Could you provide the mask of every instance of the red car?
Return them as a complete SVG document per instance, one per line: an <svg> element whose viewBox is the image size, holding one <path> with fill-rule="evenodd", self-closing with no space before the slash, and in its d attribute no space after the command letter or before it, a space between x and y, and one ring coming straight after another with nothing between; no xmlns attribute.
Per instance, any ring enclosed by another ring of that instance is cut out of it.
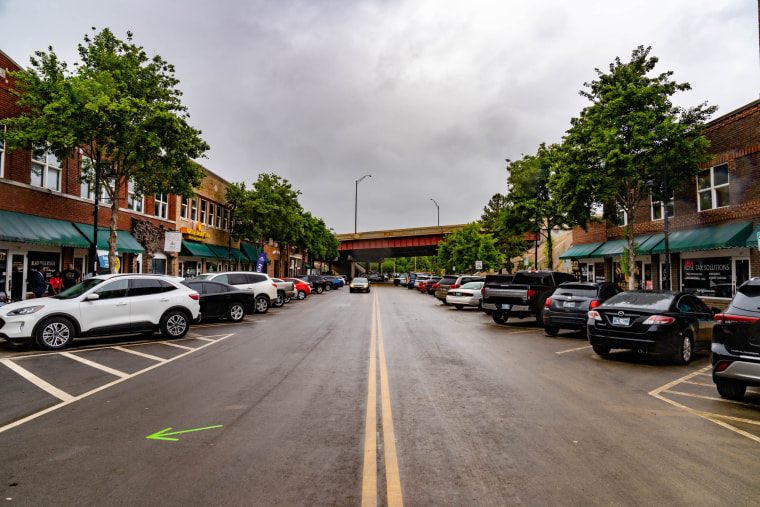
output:
<svg viewBox="0 0 760 507"><path fill-rule="evenodd" d="M306 298L310 294L311 290L309 283L303 280L295 278L282 278L286 281L293 282L296 293L296 297L298 300L302 300Z"/></svg>

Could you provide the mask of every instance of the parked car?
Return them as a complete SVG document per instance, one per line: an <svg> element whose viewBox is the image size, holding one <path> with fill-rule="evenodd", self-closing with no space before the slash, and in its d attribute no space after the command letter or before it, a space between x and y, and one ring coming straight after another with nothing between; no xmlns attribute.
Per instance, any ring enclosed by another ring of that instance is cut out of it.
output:
<svg viewBox="0 0 760 507"><path fill-rule="evenodd" d="M311 274L309 275L303 275L300 279L310 284L312 290L318 294L322 294L327 289L328 283L323 275L317 275Z"/></svg>
<svg viewBox="0 0 760 507"><path fill-rule="evenodd" d="M439 287L438 282L440 281L442 277L440 277L436 276L436 277L429 279L426 283L426 293L430 295L434 294L436 289Z"/></svg>
<svg viewBox="0 0 760 507"><path fill-rule="evenodd" d="M123 274L107 274L94 276L54 296L10 303L0 308L0 337L12 343L27 344L34 342L41 348L51 350L63 349L77 337L132 333L152 333L158 330L167 338L180 338L186 334L192 322L198 319L200 314L199 293L181 284L178 278L161 275Z"/></svg>
<svg viewBox="0 0 760 507"><path fill-rule="evenodd" d="M337 290L344 286L344 279L335 275L322 275L326 282L325 290Z"/></svg>
<svg viewBox="0 0 760 507"><path fill-rule="evenodd" d="M420 282L430 279L433 275L426 273L417 273L412 275L412 279L407 286L410 289L414 289L418 288Z"/></svg>
<svg viewBox="0 0 760 507"><path fill-rule="evenodd" d="M701 349L709 350L715 322L715 315L719 310L711 309L694 294L682 292L656 290L658 291L626 291L618 293L588 313L587 329L589 341L595 353L601 356L607 356L611 349L627 349L652 354L668 355L676 364L687 364L691 361L694 351Z"/></svg>
<svg viewBox="0 0 760 507"><path fill-rule="evenodd" d="M242 321L246 314L255 313L255 294L251 291L246 291L225 283L207 280L184 280L182 284L199 293L200 310L202 318L226 318L233 322Z"/></svg>
<svg viewBox="0 0 760 507"><path fill-rule="evenodd" d="M364 292L369 293L370 291L371 283L368 278L359 277L355 277L349 285L349 289L350 293L357 292Z"/></svg>
<svg viewBox="0 0 760 507"><path fill-rule="evenodd" d="M401 274L395 277L393 281L394 285L396 286L401 285L406 286L408 281L409 276L408 272L407 274Z"/></svg>
<svg viewBox="0 0 760 507"><path fill-rule="evenodd" d="M466 306L481 308L480 307L482 296L481 290L483 286L483 281L467 282L461 286L454 289L449 288L446 299L447 304L453 305L457 310L461 310Z"/></svg>
<svg viewBox="0 0 760 507"><path fill-rule="evenodd" d="M545 305L545 301L561 283L573 281L577 281L573 275L567 273L552 271L523 270L516 272L511 280L505 275L494 274L486 277L483 289L483 297L482 308L492 311L492 318L496 323L505 324L511 315L521 318L528 316L534 316L537 325L543 325L542 313Z"/></svg>
<svg viewBox="0 0 760 507"><path fill-rule="evenodd" d="M276 308L282 307L286 303L290 301L290 299L296 295L293 282L292 282L277 278L273 278L272 280L277 287L277 298L272 302L272 306Z"/></svg>
<svg viewBox="0 0 760 507"><path fill-rule="evenodd" d="M311 292L311 287L310 283L298 278L285 278L284 280L288 281L293 282L296 293L295 297L299 300L305 299Z"/></svg>
<svg viewBox="0 0 760 507"><path fill-rule="evenodd" d="M716 322L713 330L712 347L713 380L720 395L725 399L740 400L745 396L747 386L760 387L760 278L753 278L740 286L727 309L715 316Z"/></svg>
<svg viewBox="0 0 760 507"><path fill-rule="evenodd" d="M455 284L461 275L457 274L443 276L437 283L439 285L434 294L437 299L446 305L446 298L448 290L450 285Z"/></svg>
<svg viewBox="0 0 760 507"><path fill-rule="evenodd" d="M203 280L211 280L229 284L245 290L250 290L254 292L255 296L255 309L256 313L265 314L268 310L272 301L276 300L277 296L277 286L267 274L254 272L246 272L228 272L206 273L199 275L194 279Z"/></svg>
<svg viewBox="0 0 760 507"><path fill-rule="evenodd" d="M589 282L566 282L561 284L550 297L546 299L543 311L543 324L545 332L548 336L556 336L560 329L582 330L585 335L588 319L588 311L594 309L612 296L623 291L617 284L608 282L601 283Z"/></svg>

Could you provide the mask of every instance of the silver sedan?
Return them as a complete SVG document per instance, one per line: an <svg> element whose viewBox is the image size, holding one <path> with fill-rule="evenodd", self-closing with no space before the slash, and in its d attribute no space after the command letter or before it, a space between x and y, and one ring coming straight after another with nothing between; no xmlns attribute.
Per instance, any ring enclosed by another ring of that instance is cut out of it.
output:
<svg viewBox="0 0 760 507"><path fill-rule="evenodd" d="M480 308L482 296L481 290L484 282L480 281L478 282L469 282L455 289L450 289L447 294L446 299L446 303L452 305L457 309L460 310L467 306Z"/></svg>
<svg viewBox="0 0 760 507"><path fill-rule="evenodd" d="M352 280L349 286L349 290L351 293L356 292L365 292L369 293L371 284L367 278L357 277Z"/></svg>

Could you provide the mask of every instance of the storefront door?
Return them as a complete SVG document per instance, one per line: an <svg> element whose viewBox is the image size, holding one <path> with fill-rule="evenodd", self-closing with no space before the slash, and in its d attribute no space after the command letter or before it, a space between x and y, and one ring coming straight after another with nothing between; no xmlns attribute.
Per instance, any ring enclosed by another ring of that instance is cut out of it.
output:
<svg viewBox="0 0 760 507"><path fill-rule="evenodd" d="M12 257L10 286L11 299L14 301L22 300L24 295L24 269L25 259L24 255L14 254Z"/></svg>

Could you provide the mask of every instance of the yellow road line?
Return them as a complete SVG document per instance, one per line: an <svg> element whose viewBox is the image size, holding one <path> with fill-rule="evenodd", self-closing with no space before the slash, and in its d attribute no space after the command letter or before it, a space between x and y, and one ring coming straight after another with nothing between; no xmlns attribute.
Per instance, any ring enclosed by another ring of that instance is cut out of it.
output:
<svg viewBox="0 0 760 507"><path fill-rule="evenodd" d="M377 440L376 417L376 357L375 353L376 347L376 309L373 304L370 354L369 359L368 395L367 402L365 432L364 459L362 493L362 507L373 507L377 505Z"/></svg>

